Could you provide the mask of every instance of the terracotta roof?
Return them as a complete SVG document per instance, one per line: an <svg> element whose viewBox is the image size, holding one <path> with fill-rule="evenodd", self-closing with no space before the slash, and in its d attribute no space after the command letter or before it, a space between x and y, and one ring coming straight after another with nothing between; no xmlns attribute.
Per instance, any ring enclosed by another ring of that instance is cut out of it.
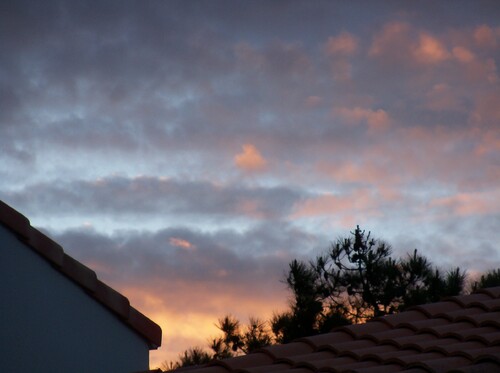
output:
<svg viewBox="0 0 500 373"><path fill-rule="evenodd" d="M302 373L325 372L372 373L409 372L414 373L433 372L468 373L477 372L486 373L500 372L500 287L479 290L473 294L448 298L439 302L414 307L408 311L375 319L367 323L337 328L330 333L299 339L289 344L266 347L248 355L212 362L204 366L177 370L188 373Z"/></svg>
<svg viewBox="0 0 500 373"><path fill-rule="evenodd" d="M19 240L31 248L48 261L58 270L82 288L97 301L111 311L132 329L147 340L151 349L157 349L161 344L161 338L162 332L160 326L155 323L131 306L127 298L98 279L95 272L65 253L60 245L30 225L29 219L0 200L0 223L16 234Z"/></svg>

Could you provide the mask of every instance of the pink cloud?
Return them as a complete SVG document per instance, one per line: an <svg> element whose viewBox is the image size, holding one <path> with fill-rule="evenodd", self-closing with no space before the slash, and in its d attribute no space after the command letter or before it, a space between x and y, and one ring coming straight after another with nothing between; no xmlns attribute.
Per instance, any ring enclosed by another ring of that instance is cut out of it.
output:
<svg viewBox="0 0 500 373"><path fill-rule="evenodd" d="M358 50L358 39L350 33L346 32L342 32L339 36L330 36L324 46L324 53L330 57L330 66L332 73L334 79L342 81L350 80L352 76L352 64L349 60L349 57L353 56Z"/></svg>
<svg viewBox="0 0 500 373"><path fill-rule="evenodd" d="M358 41L356 37L350 33L346 32L342 32L340 35L333 37L329 37L325 45L325 53L330 56L349 56L357 52L358 46Z"/></svg>
<svg viewBox="0 0 500 373"><path fill-rule="evenodd" d="M330 193L326 193L306 199L296 204L292 217L296 219L301 218L324 216L331 216L336 214L340 214L350 216L355 212L363 211L365 215L379 214L377 208L378 204L376 194L372 190L366 189L358 189L347 195L337 195Z"/></svg>
<svg viewBox="0 0 500 373"><path fill-rule="evenodd" d="M474 32L474 39L477 44L482 47L494 48L497 43L497 34L499 33L487 25L481 25L476 28Z"/></svg>
<svg viewBox="0 0 500 373"><path fill-rule="evenodd" d="M491 155L496 154L500 154L500 130L490 129L492 130L485 131L482 136L481 141L477 144L476 149L476 154L480 156L491 154ZM496 170L496 176L500 181L500 170L498 167Z"/></svg>
<svg viewBox="0 0 500 373"><path fill-rule="evenodd" d="M437 198L430 201L430 207L441 207L446 209L457 215L462 216L496 213L500 212L500 206L497 202L500 198L498 191L494 191L489 193L460 193L447 197Z"/></svg>
<svg viewBox="0 0 500 373"><path fill-rule="evenodd" d="M380 166L368 160L361 164L357 164L353 162L350 162L338 164L333 164L325 162L320 163L317 168L319 172L327 175L339 183L357 183L374 184L378 185L382 180L386 183L395 185L394 184L399 182L397 175L395 173L391 172L385 167Z"/></svg>
<svg viewBox="0 0 500 373"><path fill-rule="evenodd" d="M377 110L367 109L360 107L349 108L343 107L333 108L332 115L335 117L339 116L340 117L350 124L354 124L365 123L368 127L369 131L373 132L386 131L390 126L390 120L389 116L386 111L379 109Z"/></svg>
<svg viewBox="0 0 500 373"><path fill-rule="evenodd" d="M475 55L468 49L464 47L459 46L452 48L452 53L455 58L462 63L467 63L471 62L475 59Z"/></svg>
<svg viewBox="0 0 500 373"><path fill-rule="evenodd" d="M175 237L171 237L169 240L169 243L173 246L181 248L187 250L195 250L196 248L196 246L184 239Z"/></svg>
<svg viewBox="0 0 500 373"><path fill-rule="evenodd" d="M431 90L426 93L426 107L431 110L439 112L447 110L459 111L463 110L463 106L461 102L457 96L457 92L451 88L449 84L443 83L438 83L433 86Z"/></svg>
<svg viewBox="0 0 500 373"><path fill-rule="evenodd" d="M246 144L242 146L243 151L235 156L234 159L235 164L241 169L245 171L260 171L264 169L267 165L267 161L260 152L254 145L250 144Z"/></svg>
<svg viewBox="0 0 500 373"><path fill-rule="evenodd" d="M447 50L444 44L438 39L434 37L427 33L422 32L419 37L418 43L413 49L413 53L416 59L420 62L427 64L434 64L442 62L450 58L450 54Z"/></svg>
<svg viewBox="0 0 500 373"><path fill-rule="evenodd" d="M475 107L471 115L471 122L476 125L484 127L492 127L497 134L499 132L498 127L498 123L500 123L500 93L492 92L478 95L475 101Z"/></svg>
<svg viewBox="0 0 500 373"><path fill-rule="evenodd" d="M262 210L262 206L260 201L255 199L247 198L248 199L243 199L239 201L236 207L238 213L258 219L263 219L266 215Z"/></svg>

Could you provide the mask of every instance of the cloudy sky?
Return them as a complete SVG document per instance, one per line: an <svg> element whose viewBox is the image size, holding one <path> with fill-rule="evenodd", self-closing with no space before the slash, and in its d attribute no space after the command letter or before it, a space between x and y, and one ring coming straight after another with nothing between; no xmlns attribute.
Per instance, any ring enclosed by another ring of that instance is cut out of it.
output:
<svg viewBox="0 0 500 373"><path fill-rule="evenodd" d="M164 336L163 347L151 355L153 366L193 345L205 345L217 318L228 312L245 320L250 315L265 317L286 307L287 293L281 280L291 258L310 258L328 247L331 241L348 234L357 224L393 245L396 256L417 249L444 269L459 265L473 274L500 265L499 235L500 215L500 9L497 1L124 1L15 1L1 1L0 15L0 198L30 218L31 222L62 244L67 252L96 270L99 277L128 296L134 306L162 325Z"/></svg>

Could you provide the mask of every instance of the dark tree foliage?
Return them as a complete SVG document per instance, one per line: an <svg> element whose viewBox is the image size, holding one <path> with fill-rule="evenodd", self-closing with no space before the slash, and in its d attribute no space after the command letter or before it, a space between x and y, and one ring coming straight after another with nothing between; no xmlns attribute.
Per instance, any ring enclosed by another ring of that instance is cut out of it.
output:
<svg viewBox="0 0 500 373"><path fill-rule="evenodd" d="M395 259L391 257L391 247L383 241L372 238L370 232L366 233L357 226L351 237L338 240L325 255L320 256L308 265L316 273L318 292L323 295L323 307L336 311L341 310L348 319L355 323L367 321L368 319L403 310L413 305L436 301L445 296L457 295L463 291L466 275L458 268L443 275L440 271L432 266L426 258L418 254L417 251L403 259Z"/></svg>
<svg viewBox="0 0 500 373"><path fill-rule="evenodd" d="M233 356L239 353L249 353L259 348L272 344L273 341L269 331L266 326L266 323L257 318L250 317L248 325L242 330L239 320L229 315L219 319L217 327L223 332L223 336L212 340L211 348L214 353L214 358L218 359Z"/></svg>
<svg viewBox="0 0 500 373"><path fill-rule="evenodd" d="M493 269L482 275L478 281L474 283L473 288L474 290L482 288L493 287L500 286L500 268L496 269Z"/></svg>
<svg viewBox="0 0 500 373"><path fill-rule="evenodd" d="M165 371L174 370L183 367L199 365L205 364L213 360L212 356L201 348L199 347L193 347L195 348L190 348L179 355L179 360L175 363L172 362L168 363L163 363L161 368Z"/></svg>
<svg viewBox="0 0 500 373"><path fill-rule="evenodd" d="M314 268L305 263L294 260L289 265L289 271L286 280L287 285L291 291L293 295L289 311L274 315L271 321L272 330L275 336L277 343L287 343L297 338L314 335L330 330L334 327L348 324L349 322L345 315L345 310L340 307L330 308L328 309L324 307L324 296L323 292L319 286L318 275Z"/></svg>
<svg viewBox="0 0 500 373"><path fill-rule="evenodd" d="M336 327L352 323L364 322L372 318L405 310L411 306L439 301L443 297L457 295L464 292L466 273L459 268L443 272L436 268L423 256L418 254L417 250L403 258L393 259L391 247L386 243L373 237L357 226L349 237L337 240L326 253L309 262L293 260L290 264L284 281L291 292L290 302L288 311L275 314L269 322L270 330L267 323L255 318L250 318L249 324L242 327L239 321L231 316L226 316L218 320L217 326L222 333L222 337L214 338L210 346L211 353L198 348L190 349L180 356L180 362L169 366L177 367L203 363L215 359L221 359L251 352L274 343L287 343L298 338L328 332ZM472 285L473 290L484 287L500 286L500 268L488 272Z"/></svg>
<svg viewBox="0 0 500 373"><path fill-rule="evenodd" d="M219 360L243 354L247 354L256 350L274 343L271 333L266 326L268 324L257 318L250 318L248 325L241 327L239 320L229 314L218 320L217 328L222 332L222 336L212 339L209 352L199 347L191 348L179 356L179 361L175 363L164 363L162 368L167 371L189 366L205 364L213 360Z"/></svg>

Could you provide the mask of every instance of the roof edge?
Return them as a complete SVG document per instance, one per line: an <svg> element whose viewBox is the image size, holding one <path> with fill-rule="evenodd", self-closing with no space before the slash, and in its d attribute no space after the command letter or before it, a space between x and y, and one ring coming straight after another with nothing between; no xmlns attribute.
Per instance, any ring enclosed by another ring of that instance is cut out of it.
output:
<svg viewBox="0 0 500 373"><path fill-rule="evenodd" d="M149 349L156 349L161 345L162 331L160 326L130 305L128 298L99 280L95 272L91 269L65 253L63 247L32 226L28 218L4 202L0 199L0 223L16 235L19 240L28 246L50 263L57 270L78 285L97 301L118 317L129 327L148 341Z"/></svg>

